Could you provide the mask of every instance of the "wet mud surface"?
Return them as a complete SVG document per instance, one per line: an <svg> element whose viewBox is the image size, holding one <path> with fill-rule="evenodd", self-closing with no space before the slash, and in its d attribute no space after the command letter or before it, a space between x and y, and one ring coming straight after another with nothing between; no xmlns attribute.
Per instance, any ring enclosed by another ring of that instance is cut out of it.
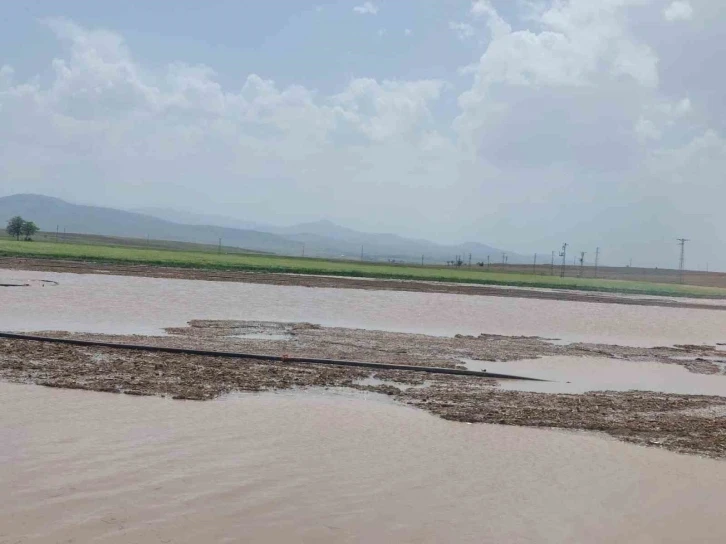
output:
<svg viewBox="0 0 726 544"><path fill-rule="evenodd" d="M615 294L565 290L511 288L473 284L461 284L406 280L373 279L238 271L224 271L142 265L128 265L31 258L2 257L0 261L0 268L11 270L23 270L86 274L103 274L159 278L236 282L271 285L328 288L453 294L568 301L676 308L703 309L717 311L726 311L726 306L703 302L654 297L622 296Z"/></svg>
<svg viewBox="0 0 726 544"><path fill-rule="evenodd" d="M555 394L502 390L493 379L341 367L145 352L0 339L0 380L49 386L130 394L166 396L177 399L208 400L230 392L252 392L314 387L344 388L381 393L407 405L416 406L448 420L596 431L633 443L717 458L726 458L726 397L672 394L643 391ZM188 327L167 329L168 337L124 336L46 332L48 336L224 351L357 360L386 363L463 368L462 359L486 361L511 361L545 356L608 357L632 362L651 361L682 366L692 372L715 375L725 372L718 359L726 355L715 346L683 346L656 348L641 348L582 343L561 345L543 338L487 335L449 338L354 329L328 328L302 323L277 323L238 321L192 321Z"/></svg>

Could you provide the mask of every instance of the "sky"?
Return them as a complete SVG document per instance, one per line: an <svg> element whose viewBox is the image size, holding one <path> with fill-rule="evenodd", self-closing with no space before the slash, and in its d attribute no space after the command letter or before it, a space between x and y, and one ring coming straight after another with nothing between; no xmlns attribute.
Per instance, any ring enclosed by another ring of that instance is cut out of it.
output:
<svg viewBox="0 0 726 544"><path fill-rule="evenodd" d="M42 193L75 202L125 208L162 207L282 225L325 219L359 230L395 233L447 243L476 241L524 254L559 249L563 242L590 261L599 246L604 264L677 267L679 249L675 238L687 237L687 267L726 270L726 83L726 2L720 0L392 0L162 1L28 0L4 4L0 19L0 196L24 192Z"/></svg>

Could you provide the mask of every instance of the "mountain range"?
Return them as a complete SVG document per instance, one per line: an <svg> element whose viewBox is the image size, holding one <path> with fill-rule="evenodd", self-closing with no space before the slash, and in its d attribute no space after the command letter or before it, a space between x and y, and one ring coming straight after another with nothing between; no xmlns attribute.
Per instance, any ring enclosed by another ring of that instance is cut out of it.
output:
<svg viewBox="0 0 726 544"><path fill-rule="evenodd" d="M427 240L406 238L395 234L361 232L324 220L288 226L261 224L224 216L197 214L164 208L143 208L129 211L112 208L75 204L53 197L34 194L17 194L0 198L0 222L5 223L11 216L20 215L36 223L42 231L55 232L56 228L72 233L117 236L210 244L217 244L220 237L224 245L285 255L302 255L314 257L360 259L382 261L420 262L423 255L426 263L442 263L452 260L459 254L467 261L470 253L473 262L485 261L489 255L493 262L501 262L502 253L507 253L509 263L529 263L527 258L480 243L472 242L456 245L442 245Z"/></svg>

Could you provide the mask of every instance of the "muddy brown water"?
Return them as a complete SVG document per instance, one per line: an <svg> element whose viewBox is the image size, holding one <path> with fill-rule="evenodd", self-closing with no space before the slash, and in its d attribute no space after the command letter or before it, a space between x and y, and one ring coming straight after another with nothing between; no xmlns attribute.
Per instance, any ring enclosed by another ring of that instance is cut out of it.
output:
<svg viewBox="0 0 726 544"><path fill-rule="evenodd" d="M205 542L502 542L615 543L724 542L726 534L722 511L726 498L726 463L627 445L594 435L500 426L450 423L416 410L381 401L375 395L355 396L315 393L244 395L202 403L0 384L0 542L192 543Z"/></svg>
<svg viewBox="0 0 726 544"><path fill-rule="evenodd" d="M498 386L504 389L520 391L573 394L594 391L650 391L686 395L705 395L726 397L726 374L703 374L693 373L681 365L644 361L619 360L611 358L590 357L549 356L536 359L505 362L496 362L463 360L467 369L529 376L548 381L501 380Z"/></svg>
<svg viewBox="0 0 726 544"><path fill-rule="evenodd" d="M448 422L373 395L312 391L283 394L239 395L209 402L187 402L0 383L0 542L245 542L721 542L726 541L722 507L726 500L726 463L633 446L592 434ZM123 334L160 334L164 327L185 325L190 319L232 319L274 321L305 321L328 325L444 335L491 333L637 345L658 345L726 342L726 312L442 294L364 291L146 278L22 272L22 280L55 280L60 284L48 289L0 289L0 330L61 330ZM19 271L0 271L0 278L18 278ZM671 384L683 377L667 374Z"/></svg>
<svg viewBox="0 0 726 544"><path fill-rule="evenodd" d="M576 341L645 346L726 342L726 312L718 311L562 301L390 291L372 291L186 280L24 271L22 279L58 281L59 285L42 289L4 289L0 291L0 330L51 330L127 334L159 334L164 327L183 326L191 319L228 319L278 321L305 321L323 325L443 335L488 333L492 334L541 336ZM18 279L19 271L0 269L0 283L4 277Z"/></svg>

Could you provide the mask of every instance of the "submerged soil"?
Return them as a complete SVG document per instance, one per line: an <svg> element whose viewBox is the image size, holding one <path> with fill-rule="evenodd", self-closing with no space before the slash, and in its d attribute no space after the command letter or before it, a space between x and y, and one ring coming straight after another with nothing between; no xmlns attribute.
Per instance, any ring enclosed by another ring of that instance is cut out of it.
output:
<svg viewBox="0 0 726 544"><path fill-rule="evenodd" d="M670 394L645 391L552 394L502 390L493 379L391 371L376 371L360 368L285 363L63 345L16 340L0 339L0 380L49 386L141 395L167 396L177 399L207 400L235 391L259 391L314 387L342 387L385 394L400 402L421 408L449 420L599 431L625 441L718 458L726 458L726 397ZM460 360L509 361L554 355L611 357L631 362L652 361L683 366L690 371L705 374L722 374L722 367L713 360L726 355L713 346L684 346L653 348L641 348L579 343L560 346L542 338L487 335L449 338L354 329L328 328L307 324L236 321L192 321L188 327L167 329L168 337L94 335L51 332L52 336L176 347L355 360L429 366L464 367Z"/></svg>
<svg viewBox="0 0 726 544"><path fill-rule="evenodd" d="M85 274L108 274L125 276L235 282L272 285L326 288L437 293L537 299L647 306L715 310L726 310L726 306L712 303L630 295L622 296L616 294L578 291L529 288L513 288L472 284L445 283L430 281L376 279L239 271L209 270L148 265L129 265L34 258L1 257L0 268L11 270L25 270Z"/></svg>

